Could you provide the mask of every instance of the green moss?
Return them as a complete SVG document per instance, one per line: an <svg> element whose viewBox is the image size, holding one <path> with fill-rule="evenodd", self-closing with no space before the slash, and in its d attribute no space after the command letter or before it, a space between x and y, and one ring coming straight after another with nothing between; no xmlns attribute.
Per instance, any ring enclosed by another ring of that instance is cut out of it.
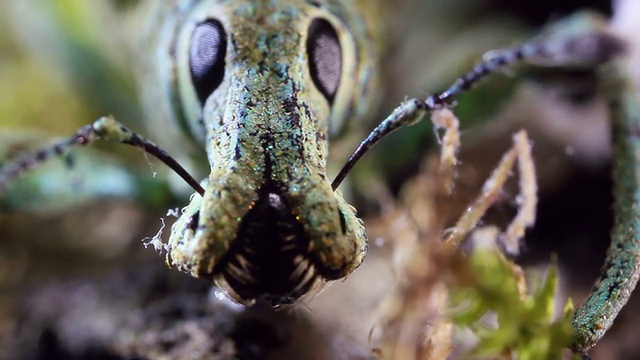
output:
<svg viewBox="0 0 640 360"><path fill-rule="evenodd" d="M556 318L555 306L558 278L555 263L549 266L545 279L529 293L519 291L520 284L524 281L518 267L510 262L497 250L480 249L473 252L466 263L462 265L464 274L461 285L453 290L451 299L454 311L453 320L456 325L472 329L480 344L472 351L472 355L488 357L512 354L518 359L560 359L571 338L571 318L573 311L572 303L568 302L560 316ZM487 314L495 314L497 326L487 325L485 321Z"/></svg>

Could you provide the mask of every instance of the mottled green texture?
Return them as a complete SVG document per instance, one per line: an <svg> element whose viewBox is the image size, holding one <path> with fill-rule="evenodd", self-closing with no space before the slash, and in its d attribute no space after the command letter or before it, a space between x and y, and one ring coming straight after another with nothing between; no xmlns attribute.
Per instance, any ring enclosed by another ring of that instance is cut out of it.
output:
<svg viewBox="0 0 640 360"><path fill-rule="evenodd" d="M596 344L611 326L618 313L627 302L638 281L640 274L640 226L639 217L640 191L640 107L635 90L629 82L620 78L613 91L609 92L613 134L613 156L614 202L615 221L612 233L612 241L600 280L586 302L576 310L573 320L574 335L571 348L584 353ZM608 77L618 78L621 74L604 73Z"/></svg>
<svg viewBox="0 0 640 360"><path fill-rule="evenodd" d="M337 133L348 121L359 121L367 116L377 96L377 40L372 21L367 21L354 3L337 1L238 1L205 0L201 1L175 1L165 9L147 29L150 33L148 45L154 50L147 55L151 66L147 68L144 102L148 109L159 139L172 137L171 143L176 143L175 133L165 129L180 127L188 133L180 135L182 140L195 139L206 151L210 172L205 181L206 190L203 197L196 196L174 226L169 242L169 263L194 276L212 278L233 296L234 292L221 278L221 271L226 266L223 259L236 239L243 218L267 192L279 194L288 205L310 240L309 257L321 277L331 279L343 277L359 266L363 259L367 245L362 223L340 193L332 191L326 171L330 133ZM196 25L208 19L217 19L223 26L227 36L227 45L224 77L221 84L202 105L199 101L190 76L188 59L190 38ZM321 94L312 81L308 67L306 39L309 26L315 18L326 19L336 29L342 49L343 61L339 88L333 105ZM159 104L157 99L165 99L166 104ZM247 303L254 299L236 299ZM346 226L342 230L341 215Z"/></svg>

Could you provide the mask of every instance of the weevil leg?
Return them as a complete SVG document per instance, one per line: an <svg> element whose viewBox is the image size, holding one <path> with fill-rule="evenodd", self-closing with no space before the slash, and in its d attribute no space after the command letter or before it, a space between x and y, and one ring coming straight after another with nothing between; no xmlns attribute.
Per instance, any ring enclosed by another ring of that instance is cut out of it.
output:
<svg viewBox="0 0 640 360"><path fill-rule="evenodd" d="M635 89L619 64L611 64L619 67L605 73L608 80L616 79L620 82L609 91L612 123L613 143L614 217L614 224L611 243L600 278L588 299L576 310L572 322L574 333L571 348L584 354L600 340L612 325L619 312L629 299L640 277L640 218L638 208L640 201L640 141L638 133L640 126L640 102Z"/></svg>

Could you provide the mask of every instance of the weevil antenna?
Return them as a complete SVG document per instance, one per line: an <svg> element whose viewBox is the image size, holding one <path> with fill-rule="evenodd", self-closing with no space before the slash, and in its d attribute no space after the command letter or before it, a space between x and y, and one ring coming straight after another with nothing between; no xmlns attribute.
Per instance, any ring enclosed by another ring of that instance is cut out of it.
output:
<svg viewBox="0 0 640 360"><path fill-rule="evenodd" d="M452 106L455 97L471 88L482 79L501 70L532 60L544 59L550 55L546 46L541 42L531 42L519 46L502 50L491 51L484 56L482 61L475 65L472 70L459 77L445 90L430 96L426 100L412 99L404 102L398 107L369 134L360 144L342 168L332 183L334 191L343 181L346 176L365 153L383 138L399 128L415 124L421 120L426 114L442 108Z"/></svg>
<svg viewBox="0 0 640 360"><path fill-rule="evenodd" d="M139 148L157 158L175 172L191 186L200 195L204 195L204 190L196 180L172 157L164 150L149 140L130 130L111 117L103 117L91 124L83 127L70 137L32 153L22 156L0 168L0 193L4 192L12 181L24 173L33 169L39 164L43 163L52 157L64 155L71 147L78 145L87 145L96 140L102 140L134 146Z"/></svg>

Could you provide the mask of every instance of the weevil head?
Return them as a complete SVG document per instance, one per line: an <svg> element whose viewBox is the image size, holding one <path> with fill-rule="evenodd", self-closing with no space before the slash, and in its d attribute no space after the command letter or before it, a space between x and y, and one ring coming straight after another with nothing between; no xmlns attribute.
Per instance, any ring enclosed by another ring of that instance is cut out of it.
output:
<svg viewBox="0 0 640 360"><path fill-rule="evenodd" d="M362 262L367 246L363 227L355 212L331 186L326 173L329 136L344 127L347 120L356 120L366 114L366 109L374 99L376 50L373 31L353 6L339 1L241 1L203 0L176 7L177 16L171 22L170 50L171 95L182 126L205 148L210 170L205 183L205 196L195 196L173 228L170 243L170 263L195 276L212 279L235 299L246 304L262 296L275 305L294 302L317 284L346 276Z"/></svg>

